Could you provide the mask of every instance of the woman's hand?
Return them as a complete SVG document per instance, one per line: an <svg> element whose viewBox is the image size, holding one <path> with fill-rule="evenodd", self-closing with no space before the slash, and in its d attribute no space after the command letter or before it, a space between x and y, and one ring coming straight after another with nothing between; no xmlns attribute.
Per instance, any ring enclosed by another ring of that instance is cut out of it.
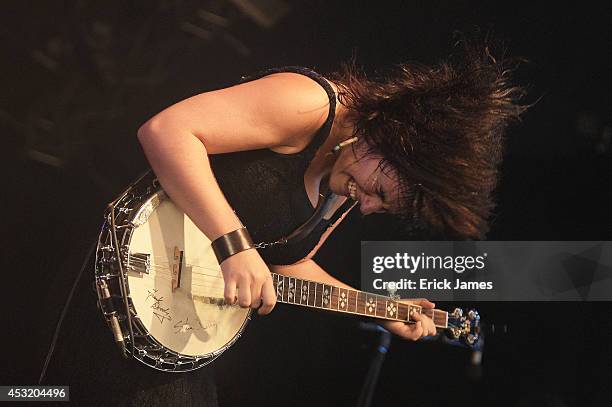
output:
<svg viewBox="0 0 612 407"><path fill-rule="evenodd" d="M268 267L255 249L248 249L227 258L221 264L221 269L223 274L225 286L224 293L225 302L230 305L236 302L243 308L250 307L254 309L259 309L257 314L264 315L269 314L275 305L276 301L276 294L273 285L273 281Z"/></svg>
<svg viewBox="0 0 612 407"><path fill-rule="evenodd" d="M415 341L423 337L436 335L436 329L432 320L424 314L412 313L410 316L412 320L417 321L413 324L409 324L399 321L385 321L381 323L383 327L392 333L397 335L403 338ZM409 300L401 300L400 302L413 304L421 306L422 308L431 309L435 308L435 304L425 299L413 299Z"/></svg>

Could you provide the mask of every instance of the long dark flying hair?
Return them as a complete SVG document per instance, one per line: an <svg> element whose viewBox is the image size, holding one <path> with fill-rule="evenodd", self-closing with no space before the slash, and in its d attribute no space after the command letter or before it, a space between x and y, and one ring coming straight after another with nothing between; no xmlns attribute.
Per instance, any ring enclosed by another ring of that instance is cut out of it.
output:
<svg viewBox="0 0 612 407"><path fill-rule="evenodd" d="M498 181L498 169L502 156L504 131L509 123L519 120L519 116L527 107L519 102L525 94L524 88L511 84L511 75L520 61L493 56L490 45L461 39L455 46L459 52L448 59L431 66L414 63L402 64L389 74L376 79L368 79L353 63L345 64L340 72L331 75L331 79L339 86L339 101L348 107L355 134L367 142L371 153L383 157L383 170L392 168L400 179L401 214L412 228L427 231L429 236L451 239L483 239L488 229L488 219L494 207L492 195Z"/></svg>

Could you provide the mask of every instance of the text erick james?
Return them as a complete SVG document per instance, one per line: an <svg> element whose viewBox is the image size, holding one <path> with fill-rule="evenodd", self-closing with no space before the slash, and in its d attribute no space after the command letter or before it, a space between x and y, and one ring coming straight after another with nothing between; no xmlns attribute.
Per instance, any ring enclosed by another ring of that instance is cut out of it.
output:
<svg viewBox="0 0 612 407"><path fill-rule="evenodd" d="M493 285L491 281L485 282L463 281L459 279L455 279L454 284L452 280L444 279L443 280L431 279L433 280L421 278L423 279L419 279L419 289L426 290L489 290L493 288Z"/></svg>

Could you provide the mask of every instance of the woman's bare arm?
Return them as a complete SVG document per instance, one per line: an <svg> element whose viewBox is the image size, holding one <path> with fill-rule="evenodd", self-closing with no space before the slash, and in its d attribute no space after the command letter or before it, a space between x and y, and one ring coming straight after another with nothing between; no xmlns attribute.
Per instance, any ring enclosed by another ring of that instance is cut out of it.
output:
<svg viewBox="0 0 612 407"><path fill-rule="evenodd" d="M301 150L326 120L329 109L329 101L326 93L317 83L304 76L288 73L281 73L229 88L201 94L182 101L164 110L145 123L138 131L138 138L151 165L165 191L171 198L211 240L241 227L241 224L216 183L207 155L219 153L265 148L287 153ZM228 303L233 303L237 294L241 306L259 307L262 296L264 303L259 312L267 313L273 308L275 298L268 268L255 250L248 250L229 257L221 265L225 281L225 296Z"/></svg>

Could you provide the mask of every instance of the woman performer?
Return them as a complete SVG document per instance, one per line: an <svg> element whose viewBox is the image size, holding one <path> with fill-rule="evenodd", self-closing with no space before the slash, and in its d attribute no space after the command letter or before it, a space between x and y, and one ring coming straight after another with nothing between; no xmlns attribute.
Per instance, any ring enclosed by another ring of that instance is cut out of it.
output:
<svg viewBox="0 0 612 407"><path fill-rule="evenodd" d="M402 65L395 73L380 81L371 81L350 68L327 79L308 69L291 67L271 70L229 88L203 93L182 101L157 114L140 128L138 136L148 159L166 193L213 242L224 277L226 303L259 309L259 314L268 314L274 307L276 297L269 269L284 275L342 285L312 260L313 255L350 209L357 205L362 214L387 213L403 217L409 224L447 238L481 238L487 230L487 218L493 206L491 194L496 183L503 129L508 121L518 117L522 108L515 103L522 90L508 84L508 71L487 52L466 49L466 58L456 67L446 63L433 67ZM254 241L274 242L285 237L309 219L326 189L331 191L331 208L314 229L287 244L277 244L258 251L252 247L249 231ZM416 314L414 326L389 320L382 324L391 332L412 341L437 332L430 318ZM419 305L432 308L434 304L421 299Z"/></svg>

